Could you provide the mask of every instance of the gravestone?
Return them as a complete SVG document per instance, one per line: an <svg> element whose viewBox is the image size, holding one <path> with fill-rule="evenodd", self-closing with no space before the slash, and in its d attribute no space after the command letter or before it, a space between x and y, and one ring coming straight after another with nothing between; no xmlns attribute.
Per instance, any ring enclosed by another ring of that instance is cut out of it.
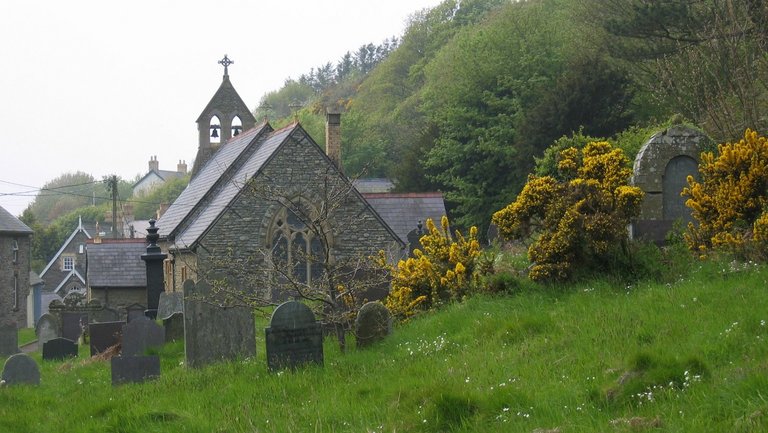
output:
<svg viewBox="0 0 768 433"><path fill-rule="evenodd" d="M300 365L311 363L323 365L323 343L321 325L316 321L313 312L305 305L296 301L288 301L277 307L272 315L269 328L265 328L266 336L266 346L268 367L272 370L287 368L295 368Z"/></svg>
<svg viewBox="0 0 768 433"><path fill-rule="evenodd" d="M184 315L181 313L177 313L162 321L165 329L165 334L166 342L169 342L184 339Z"/></svg>
<svg viewBox="0 0 768 433"><path fill-rule="evenodd" d="M111 360L111 368L112 386L127 383L139 383L160 377L160 364L159 357L155 355L153 356L125 356L113 357Z"/></svg>
<svg viewBox="0 0 768 433"><path fill-rule="evenodd" d="M204 282L195 283L189 280L184 283L184 333L186 362L188 366L194 368L206 365L216 361L234 359L238 357L248 357L255 355L255 327L253 314L250 308L241 307L221 308L204 301L215 301L210 285Z"/></svg>
<svg viewBox="0 0 768 433"><path fill-rule="evenodd" d="M89 316L91 323L99 323L119 321L120 319L120 315L118 311L114 309L107 307L101 307L90 312Z"/></svg>
<svg viewBox="0 0 768 433"><path fill-rule="evenodd" d="M18 347L18 332L17 323L12 320L2 320L0 323L0 356L8 356L19 353L20 351Z"/></svg>
<svg viewBox="0 0 768 433"><path fill-rule="evenodd" d="M145 351L150 348L159 348L165 343L165 331L163 327L146 317L142 317L122 326L122 356L135 356L144 355Z"/></svg>
<svg viewBox="0 0 768 433"><path fill-rule="evenodd" d="M676 221L681 221L683 229L692 219L690 209L685 206L685 198L680 195L687 182L688 174L698 178L698 163L701 150L709 141L708 137L701 132L689 127L677 125L653 135L640 149L635 159L631 184L640 188L645 193L641 206L640 215L631 223L631 236L636 239L644 239L658 243L663 243L667 235L673 228Z"/></svg>
<svg viewBox="0 0 768 433"><path fill-rule="evenodd" d="M126 323L121 321L114 322L94 323L89 325L90 345L90 354L93 356L104 351L110 347L116 345L121 341L122 333L122 326Z"/></svg>
<svg viewBox="0 0 768 433"><path fill-rule="evenodd" d="M78 345L73 341L63 338L53 338L42 345L42 360L62 360L71 357L78 357Z"/></svg>
<svg viewBox="0 0 768 433"><path fill-rule="evenodd" d="M146 309L143 305L136 303L126 306L127 316L127 322L131 323L130 322L137 318L141 317L145 317L145 313Z"/></svg>
<svg viewBox="0 0 768 433"><path fill-rule="evenodd" d="M419 221L416 228L408 232L406 236L408 243L409 253L409 257L414 257L414 250L417 249L422 250L423 248L420 241L421 237L423 237L425 233L423 229L422 221Z"/></svg>
<svg viewBox="0 0 768 433"><path fill-rule="evenodd" d="M38 342L38 347L42 347L49 340L59 337L59 326L57 318L49 313L45 313L39 318L35 329Z"/></svg>
<svg viewBox="0 0 768 433"><path fill-rule="evenodd" d="M158 312L157 318L162 319L165 330L165 336L167 342L184 339L184 325L183 310L184 300L182 292L164 292L160 294Z"/></svg>
<svg viewBox="0 0 768 433"><path fill-rule="evenodd" d="M369 346L391 334L392 328L392 319L389 310L380 302L368 302L361 307L356 318L355 323L356 346L360 348Z"/></svg>
<svg viewBox="0 0 768 433"><path fill-rule="evenodd" d="M157 318L165 320L177 313L184 313L184 296L182 292L164 292L160 294L158 312Z"/></svg>
<svg viewBox="0 0 768 433"><path fill-rule="evenodd" d="M88 316L87 312L83 312L61 311L61 337L74 341L78 341L88 323Z"/></svg>
<svg viewBox="0 0 768 433"><path fill-rule="evenodd" d="M2 374L2 379L6 385L17 385L24 384L39 385L40 381L40 373L38 365L29 355L22 353L17 353L8 358L5 363Z"/></svg>

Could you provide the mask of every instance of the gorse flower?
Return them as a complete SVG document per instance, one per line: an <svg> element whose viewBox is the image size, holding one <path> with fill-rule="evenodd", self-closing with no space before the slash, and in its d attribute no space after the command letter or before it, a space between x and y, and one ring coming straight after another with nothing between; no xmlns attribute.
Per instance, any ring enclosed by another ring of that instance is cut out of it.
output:
<svg viewBox="0 0 768 433"><path fill-rule="evenodd" d="M463 298L477 281L475 263L480 253L480 245L477 239L477 227L471 227L468 237L464 237L458 230L451 237L448 218L443 215L439 229L430 218L426 222L427 233L419 239L424 250L416 249L413 257L398 262L396 266L389 266L382 251L377 261L392 274L392 286L385 304L393 314L403 320L407 319L419 311L432 308L444 302Z"/></svg>
<svg viewBox="0 0 768 433"><path fill-rule="evenodd" d="M768 171L768 139L747 128L743 139L735 143L726 143L718 145L717 157L711 152L702 152L699 168L701 179L700 183L690 175L687 180L688 186L682 191L682 196L687 197L686 206L692 209L692 215L697 220L698 225L690 223L685 238L691 248L703 251L714 248L724 248L748 256L754 254L763 259L768 245Z"/></svg>
<svg viewBox="0 0 768 433"><path fill-rule="evenodd" d="M591 142L581 151L572 147L561 151L557 168L562 182L550 176L530 176L527 183L515 201L493 215L493 221L499 228L500 235L507 240L534 238L527 252L532 264L528 276L534 280L555 280L568 278L575 267L590 262L599 262L599 258L613 253L628 237L626 228L631 218L638 215L643 196L642 190L627 183L631 174L627 158L620 149L615 149L607 142Z"/></svg>

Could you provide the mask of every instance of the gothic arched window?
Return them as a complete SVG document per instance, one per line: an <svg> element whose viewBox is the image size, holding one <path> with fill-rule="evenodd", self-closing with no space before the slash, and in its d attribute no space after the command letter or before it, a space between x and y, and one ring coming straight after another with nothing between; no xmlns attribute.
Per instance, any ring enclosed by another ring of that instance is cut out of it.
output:
<svg viewBox="0 0 768 433"><path fill-rule="evenodd" d="M271 259L273 264L283 270L284 273L292 275L298 282L306 284L318 279L322 275L325 258L325 250L322 239L318 235L318 230L307 225L309 212L299 212L302 216L285 207L281 207L273 218L268 235L268 245L271 252Z"/></svg>

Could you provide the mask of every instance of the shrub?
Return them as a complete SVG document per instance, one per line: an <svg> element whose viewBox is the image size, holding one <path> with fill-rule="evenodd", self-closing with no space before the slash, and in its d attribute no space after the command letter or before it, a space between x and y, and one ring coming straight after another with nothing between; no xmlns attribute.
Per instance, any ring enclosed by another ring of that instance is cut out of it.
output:
<svg viewBox="0 0 768 433"><path fill-rule="evenodd" d="M465 296L477 281L476 262L480 254L480 247L477 237L477 228L472 226L466 239L457 229L455 237L450 234L448 217L442 216L440 230L430 218L426 220L427 233L419 240L424 250L414 249L414 257L399 261L396 266L389 266L382 251L379 257L379 264L390 272L392 277L392 285L390 293L386 300L386 305L395 316L401 319L406 319L421 310L428 310L447 300L459 300Z"/></svg>
<svg viewBox="0 0 768 433"><path fill-rule="evenodd" d="M692 209L692 214L699 224L689 223L688 230L685 236L689 247L703 252L715 248L726 249L745 256L755 256L764 260L766 248L768 244L768 189L768 139L747 128L743 139L735 143L718 144L716 157L713 152L702 152L699 168L701 182L696 181L692 176L688 177L688 187L684 188L682 195L689 197L685 204Z"/></svg>
<svg viewBox="0 0 768 433"><path fill-rule="evenodd" d="M532 264L528 276L534 280L560 280L569 278L576 267L589 268L598 267L614 254L627 254L626 242L628 237L626 227L632 217L638 215L643 191L627 184L631 171L626 157L620 149L616 149L606 142L592 142L581 150L572 147L562 151L558 163L559 180L551 176L530 176L528 182L514 202L494 214L493 221L499 228L500 235L507 240L529 238L533 240L528 250L528 256Z"/></svg>

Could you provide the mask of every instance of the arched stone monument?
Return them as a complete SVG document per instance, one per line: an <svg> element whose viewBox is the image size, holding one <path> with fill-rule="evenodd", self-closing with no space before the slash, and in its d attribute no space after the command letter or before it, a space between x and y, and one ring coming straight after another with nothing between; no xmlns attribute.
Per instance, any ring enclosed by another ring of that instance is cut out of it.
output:
<svg viewBox="0 0 768 433"><path fill-rule="evenodd" d="M631 236L636 239L644 239L658 243L663 243L667 235L673 228L676 221L682 222L684 226L692 220L690 209L685 206L685 198L680 195L687 182L687 175L698 177L698 169L699 157L703 147L709 142L709 138L701 131L687 126L677 125L653 135L641 148L634 161L632 184L642 189L645 194L641 207L640 215L632 222Z"/></svg>

